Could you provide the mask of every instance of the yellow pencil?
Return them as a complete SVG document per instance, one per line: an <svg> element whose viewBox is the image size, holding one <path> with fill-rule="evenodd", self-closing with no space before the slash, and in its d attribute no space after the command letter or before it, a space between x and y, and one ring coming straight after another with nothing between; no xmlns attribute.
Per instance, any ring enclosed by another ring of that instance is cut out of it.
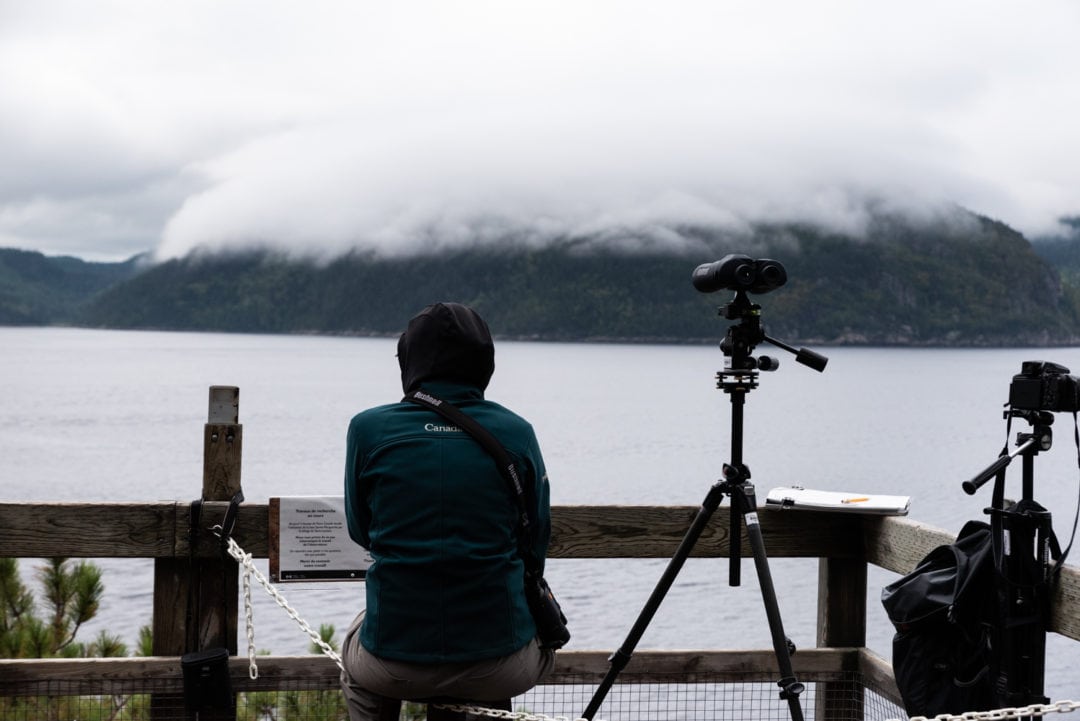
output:
<svg viewBox="0 0 1080 721"><path fill-rule="evenodd" d="M853 503L864 502L870 500L869 497L856 497L850 498L842 499L841 503Z"/></svg>

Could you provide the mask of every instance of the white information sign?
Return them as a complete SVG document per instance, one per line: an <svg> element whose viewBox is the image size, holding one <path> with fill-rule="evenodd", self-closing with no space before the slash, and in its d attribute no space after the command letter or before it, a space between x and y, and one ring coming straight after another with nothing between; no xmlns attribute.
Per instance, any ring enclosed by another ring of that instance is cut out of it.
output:
<svg viewBox="0 0 1080 721"><path fill-rule="evenodd" d="M362 580L372 561L370 555L349 536L343 496L333 497L300 496L279 498L278 527L279 531L278 546L277 581Z"/></svg>

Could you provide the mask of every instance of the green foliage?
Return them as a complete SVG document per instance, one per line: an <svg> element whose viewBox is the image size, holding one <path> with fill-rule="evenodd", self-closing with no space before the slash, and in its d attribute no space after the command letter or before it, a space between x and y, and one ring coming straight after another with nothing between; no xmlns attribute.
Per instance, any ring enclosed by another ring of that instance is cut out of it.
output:
<svg viewBox="0 0 1080 721"><path fill-rule="evenodd" d="M42 325L72 322L81 308L99 292L133 275L137 269L136 258L123 263L88 263L72 257L48 257L36 252L0 248L0 325Z"/></svg>
<svg viewBox="0 0 1080 721"><path fill-rule="evenodd" d="M57 697L33 696L4 697L0 699L0 719L77 719L81 721L150 721L150 696L143 694L130 695L90 696L61 696Z"/></svg>
<svg viewBox="0 0 1080 721"><path fill-rule="evenodd" d="M348 713L343 694L339 690L292 691L284 693L284 718L289 719L304 719L304 721L329 721L348 719Z"/></svg>
<svg viewBox="0 0 1080 721"><path fill-rule="evenodd" d="M0 658L33 658L111 656L126 656L128 650L119 639L102 631L90 644L75 642L80 627L96 615L103 592L100 568L85 560L74 563L62 558L53 558L37 569L36 575L41 588L41 599L44 607L42 615L37 614L33 595L21 581L16 558L0 558Z"/></svg>
<svg viewBox="0 0 1080 721"><path fill-rule="evenodd" d="M806 229L799 233L799 251L787 262L790 284L769 297L778 333L811 341L919 345L946 345L1067 344L1080 337L1080 318L1071 293L1063 286L1057 274L1040 259L1023 237L1000 223L975 217L953 225L916 227L894 220L879 218L871 227L870 241L862 242Z"/></svg>
<svg viewBox="0 0 1080 721"><path fill-rule="evenodd" d="M1060 219L1062 232L1057 235L1036 238L1033 242L1033 247L1037 254L1058 270L1064 280L1074 287L1080 287L1080 217L1066 217Z"/></svg>
<svg viewBox="0 0 1080 721"><path fill-rule="evenodd" d="M139 633L135 655L139 656L148 657L154 655L152 629L150 625L145 625L139 628Z"/></svg>
<svg viewBox="0 0 1080 721"><path fill-rule="evenodd" d="M336 631L334 624L321 624L318 631L321 641L327 644L335 651L339 651L339 645L334 636ZM318 655L323 653L323 649L313 641L309 646L309 653Z"/></svg>
<svg viewBox="0 0 1080 721"><path fill-rule="evenodd" d="M0 558L0 613L0 658L11 658L18 657L26 642L27 624L32 618L33 604L33 596L23 584L18 572L17 559L11 558Z"/></svg>

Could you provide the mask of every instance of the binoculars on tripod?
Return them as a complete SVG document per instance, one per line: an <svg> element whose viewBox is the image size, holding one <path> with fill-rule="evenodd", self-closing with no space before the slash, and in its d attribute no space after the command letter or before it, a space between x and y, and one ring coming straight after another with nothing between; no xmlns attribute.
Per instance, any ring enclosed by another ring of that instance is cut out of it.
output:
<svg viewBox="0 0 1080 721"><path fill-rule="evenodd" d="M725 289L760 294L774 290L784 285L787 281L786 269L780 262L770 259L753 259L743 254L730 254L717 261L700 265L692 272L692 283L697 290L703 293L710 293Z"/></svg>

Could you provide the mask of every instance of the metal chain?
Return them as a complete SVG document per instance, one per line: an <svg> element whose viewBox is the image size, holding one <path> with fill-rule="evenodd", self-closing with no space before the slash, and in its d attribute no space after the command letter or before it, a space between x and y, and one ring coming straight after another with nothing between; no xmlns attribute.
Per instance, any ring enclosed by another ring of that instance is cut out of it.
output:
<svg viewBox="0 0 1080 721"><path fill-rule="evenodd" d="M338 667L343 669L341 657L305 620L301 618L296 610L292 608L281 594L254 565L251 554L244 552L234 539L228 538L228 553L244 567L245 586L249 585L249 576L253 575L258 582L277 603L301 628L322 651L325 655L334 660ZM248 672L257 674L255 662L253 619L249 595L245 599L248 622L249 664L254 670Z"/></svg>
<svg viewBox="0 0 1080 721"><path fill-rule="evenodd" d="M536 714L522 711L516 712L477 706L443 703L435 703L434 706L454 712L501 719L512 719L518 721L571 721L568 717L560 716L552 717L541 714ZM586 719L578 718L573 721L587 721Z"/></svg>
<svg viewBox="0 0 1080 721"><path fill-rule="evenodd" d="M249 676L252 681L258 679L258 668L255 659L255 645L254 630L253 607L251 596L251 590L250 575L247 564L245 562L245 571L243 574L243 588L245 608L245 617L249 667Z"/></svg>
<svg viewBox="0 0 1080 721"><path fill-rule="evenodd" d="M966 712L958 715L940 714L933 717L916 716L910 717L910 721L993 721L1019 719L1027 717L1042 716L1051 713L1070 713L1080 708L1080 702L1069 700L1063 700L1048 704L1035 704L1018 708L1011 707L982 712ZM888 721L901 721L895 718Z"/></svg>

